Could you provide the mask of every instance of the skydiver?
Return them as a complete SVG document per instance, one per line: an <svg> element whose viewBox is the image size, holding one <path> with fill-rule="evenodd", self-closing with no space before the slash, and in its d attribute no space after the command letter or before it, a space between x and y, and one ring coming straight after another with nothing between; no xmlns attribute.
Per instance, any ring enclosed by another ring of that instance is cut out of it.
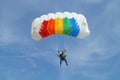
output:
<svg viewBox="0 0 120 80"><path fill-rule="evenodd" d="M66 50L62 51L59 51L58 49L58 54L57 54L59 58L60 56L60 67L62 63L62 61L66 61L65 62L68 67L68 64L66 58L66 53L65 55Z"/></svg>

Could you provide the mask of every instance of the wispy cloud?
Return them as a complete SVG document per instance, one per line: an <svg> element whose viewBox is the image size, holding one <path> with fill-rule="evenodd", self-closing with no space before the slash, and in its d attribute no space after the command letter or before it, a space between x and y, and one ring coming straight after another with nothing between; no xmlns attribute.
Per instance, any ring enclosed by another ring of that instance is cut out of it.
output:
<svg viewBox="0 0 120 80"><path fill-rule="evenodd" d="M93 1L89 0L85 0L87 1L81 1L84 3L92 4L90 3L95 4L100 3L104 1L105 0L91 0Z"/></svg>
<svg viewBox="0 0 120 80"><path fill-rule="evenodd" d="M113 65L117 65L118 67L117 63L113 64L108 64L107 61L109 61L113 58L115 57L113 56L119 55L119 49L118 49L120 45L119 46L119 42L116 39L120 39L118 35L120 35L118 30L119 28L118 29L119 24L118 19L117 17L119 16L118 12L119 13L117 6L118 6L118 3L114 1L110 1L106 6L105 4L104 11L101 15L97 23L101 25L100 20L103 21L105 19L106 21L105 20L105 24L102 25L104 26L98 26L103 28L103 33L104 31L106 32L107 30L109 34L104 34L101 32L103 34L100 34L96 36L93 36L93 35L89 38L91 39L88 44L84 44L87 46L81 46L84 48L80 48L78 51L74 52L70 52L72 53L70 55L73 57L70 57L72 61L70 62L72 65L72 69L73 67L74 74L70 75L72 74L67 73L67 71L64 72L69 75L66 75L69 77L76 74L83 75L84 77L88 77L92 79L93 80L105 80L109 78L110 76L109 77L109 72L111 72L110 74L112 75L111 69L113 69L113 72L115 68L109 67L109 66ZM107 39L111 39L111 41L116 41L118 42L113 43L112 47L111 44L111 42L109 42L110 40ZM112 40L110 36L111 34L114 38ZM114 24L114 27L111 26L111 22L113 26ZM113 18L114 15L117 18ZM109 29L110 28L111 28L113 29ZM105 18L106 17L107 17L106 19ZM113 11L114 10L116 11ZM116 21L113 21L114 20ZM110 33L109 31L110 30Z"/></svg>

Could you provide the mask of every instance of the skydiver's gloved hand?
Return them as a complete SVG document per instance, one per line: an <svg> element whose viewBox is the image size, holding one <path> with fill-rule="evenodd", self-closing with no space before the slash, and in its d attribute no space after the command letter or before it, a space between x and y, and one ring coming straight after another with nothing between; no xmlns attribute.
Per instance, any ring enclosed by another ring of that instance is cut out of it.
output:
<svg viewBox="0 0 120 80"><path fill-rule="evenodd" d="M57 56L60 57L60 51L58 50Z"/></svg>

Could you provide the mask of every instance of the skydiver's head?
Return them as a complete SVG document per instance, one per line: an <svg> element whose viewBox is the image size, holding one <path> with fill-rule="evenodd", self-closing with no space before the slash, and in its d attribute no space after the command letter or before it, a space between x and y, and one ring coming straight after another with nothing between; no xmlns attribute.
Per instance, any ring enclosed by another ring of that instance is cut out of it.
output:
<svg viewBox="0 0 120 80"><path fill-rule="evenodd" d="M60 54L62 54L62 51L60 51Z"/></svg>

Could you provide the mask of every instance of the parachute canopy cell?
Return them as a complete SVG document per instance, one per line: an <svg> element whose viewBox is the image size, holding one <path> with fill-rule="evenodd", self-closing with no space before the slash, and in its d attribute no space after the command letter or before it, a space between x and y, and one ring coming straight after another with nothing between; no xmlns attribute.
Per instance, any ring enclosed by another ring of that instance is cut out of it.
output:
<svg viewBox="0 0 120 80"><path fill-rule="evenodd" d="M68 13L70 12L66 12L60 13L62 12L58 12L56 13L50 13L47 15L43 15L40 17L34 19L32 23L32 27L31 32L32 38L36 40L41 40L43 38L56 34L64 34L69 36L76 37L81 39L84 38L90 34L90 30L89 30L87 21L84 15L75 13L76 12Z"/></svg>

